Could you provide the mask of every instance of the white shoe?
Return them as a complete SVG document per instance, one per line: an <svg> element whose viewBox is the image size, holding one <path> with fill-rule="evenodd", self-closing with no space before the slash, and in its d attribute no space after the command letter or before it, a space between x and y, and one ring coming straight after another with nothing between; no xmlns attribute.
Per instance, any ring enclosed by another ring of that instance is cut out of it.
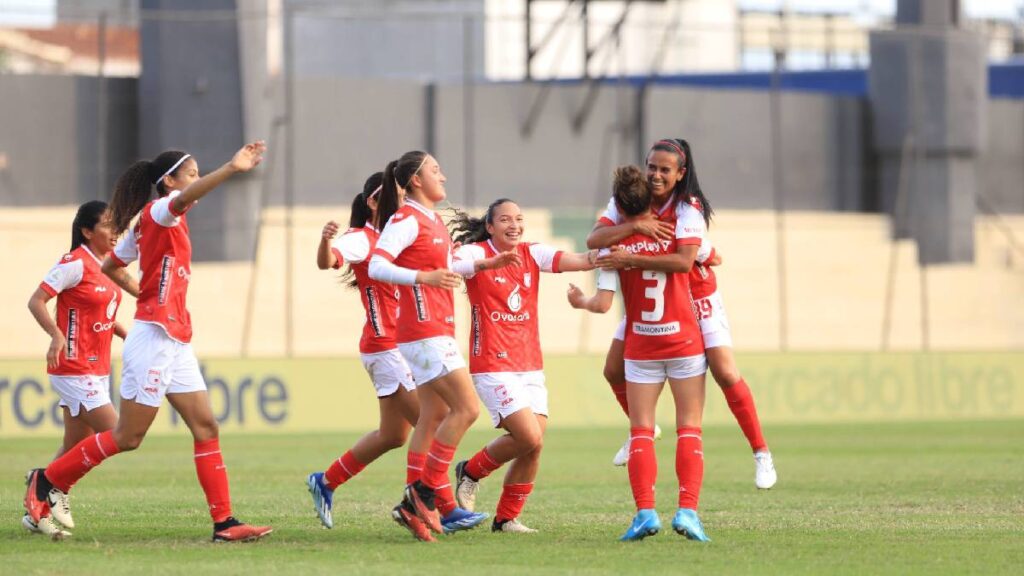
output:
<svg viewBox="0 0 1024 576"><path fill-rule="evenodd" d="M492 532L523 533L537 533L538 530L530 528L521 523L518 519L513 519L497 524L499 523L492 524Z"/></svg>
<svg viewBox="0 0 1024 576"><path fill-rule="evenodd" d="M630 440L628 437L626 441L613 458L612 463L615 466L623 466L627 465L629 458ZM662 436L662 429L655 423L654 430L654 440L659 440Z"/></svg>
<svg viewBox="0 0 1024 576"><path fill-rule="evenodd" d="M761 451L754 454L755 464L755 484L758 489L770 489L777 483L777 474L773 463L772 454L768 451Z"/></svg>
<svg viewBox="0 0 1024 576"><path fill-rule="evenodd" d="M22 526L31 533L38 534L42 532L39 528L36 522L34 522L29 514L25 513L22 518L21 521Z"/></svg>
<svg viewBox="0 0 1024 576"><path fill-rule="evenodd" d="M66 530L63 529L57 522L53 520L52 516L43 516L37 524L37 527L40 532L55 541L59 541L71 536L72 534Z"/></svg>
<svg viewBox="0 0 1024 576"><path fill-rule="evenodd" d="M71 529L75 527L71 514L69 498L68 494L56 488L52 488L49 493L47 500L50 507L52 518L65 527Z"/></svg>
<svg viewBox="0 0 1024 576"><path fill-rule="evenodd" d="M475 502L479 489L479 482L474 480L465 473L465 467L469 461L462 461L457 464L455 469L456 475L456 491L455 495L458 506L468 511L475 512Z"/></svg>

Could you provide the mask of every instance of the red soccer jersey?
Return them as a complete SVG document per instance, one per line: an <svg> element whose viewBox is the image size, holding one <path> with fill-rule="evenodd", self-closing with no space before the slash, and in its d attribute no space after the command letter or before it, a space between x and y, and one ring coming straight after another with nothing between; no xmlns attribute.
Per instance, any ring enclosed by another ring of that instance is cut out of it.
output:
<svg viewBox="0 0 1024 576"><path fill-rule="evenodd" d="M386 283L376 281L369 277L368 270L370 256L379 238L379 232L368 223L364 228L352 228L332 243L332 251L337 259L335 268L340 268L345 262L350 265L355 275L366 318L358 348L362 354L371 354L395 349L396 317L399 297L397 287Z"/></svg>
<svg viewBox="0 0 1024 576"><path fill-rule="evenodd" d="M502 372L522 372L543 370L543 362L539 338L537 311L540 272L558 272L562 252L541 244L519 243L516 248L524 265L479 272L466 279L467 291L471 305L472 319L470 346L470 373L475 374ZM461 247L456 255L459 260L477 260L492 257L500 253L490 240Z"/></svg>
<svg viewBox="0 0 1024 576"><path fill-rule="evenodd" d="M121 289L101 272L101 263L86 245L82 245L64 256L49 272L40 286L46 293L57 298L57 313L56 324L66 338L66 346L57 368L48 368L48 374L65 376L74 375L110 375L110 351L114 324L121 297Z"/></svg>
<svg viewBox="0 0 1024 576"><path fill-rule="evenodd" d="M191 246L186 215L174 213L171 200L181 192L175 191L169 195L149 203L143 209L137 223L118 244L111 256L125 266L138 258L140 262L140 292L137 303L136 320L160 325L171 339L188 344L192 336L191 318L186 306L186 298L191 272Z"/></svg>
<svg viewBox="0 0 1024 576"><path fill-rule="evenodd" d="M691 299L688 274L666 273L632 268L617 271L626 309L626 322L624 358L628 360L665 360L703 354L704 348L700 328L694 313ZM699 244L699 238L685 238L674 241L657 241L643 235L635 234L616 244L633 254L656 256L675 252L679 244Z"/></svg>
<svg viewBox="0 0 1024 576"><path fill-rule="evenodd" d="M405 203L391 218L383 230L372 254L380 256L400 267L422 271L450 269L452 243L449 233L439 215L407 198ZM396 339L397 343L407 343L434 337L455 335L453 290L416 284L411 286L400 285Z"/></svg>
<svg viewBox="0 0 1024 576"><path fill-rule="evenodd" d="M701 263L713 254L713 250L706 238L696 260L690 272L690 290L694 299L700 299L712 295L717 289L717 283L714 271L710 266L706 266ZM684 205L677 202L674 194L665 205L655 214L658 219L665 222L674 223L678 219ZM598 221L608 225L618 225L624 221L618 211L613 197ZM690 203L699 213L700 209L699 202Z"/></svg>

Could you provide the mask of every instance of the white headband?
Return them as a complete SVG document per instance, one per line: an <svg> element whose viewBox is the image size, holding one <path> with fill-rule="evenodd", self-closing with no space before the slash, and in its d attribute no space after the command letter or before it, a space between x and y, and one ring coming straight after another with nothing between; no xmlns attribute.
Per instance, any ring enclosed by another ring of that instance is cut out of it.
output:
<svg viewBox="0 0 1024 576"><path fill-rule="evenodd" d="M163 178L171 174L186 160L192 156L186 153L162 175L155 181L152 183L155 185L159 183Z"/></svg>
<svg viewBox="0 0 1024 576"><path fill-rule="evenodd" d="M382 185L380 185L366 198L371 199L376 195L382 190Z"/></svg>

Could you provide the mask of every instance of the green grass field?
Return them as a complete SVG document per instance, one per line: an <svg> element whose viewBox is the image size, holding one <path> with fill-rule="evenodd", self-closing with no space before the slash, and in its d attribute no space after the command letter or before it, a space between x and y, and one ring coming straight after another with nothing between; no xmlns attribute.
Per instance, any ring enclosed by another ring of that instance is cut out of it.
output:
<svg viewBox="0 0 1024 576"><path fill-rule="evenodd" d="M608 463L625 435L619 430L552 430L547 439L541 477L522 519L542 532L534 535L497 535L483 529L443 538L435 545L420 544L391 522L387 512L400 495L405 452L387 455L335 494L335 530L320 529L304 486L305 473L326 466L356 435L226 436L222 442L231 476L236 515L247 521L273 524L276 533L256 544L211 545L206 508L194 474L189 437L151 437L138 452L111 459L74 489L73 508L78 526L72 539L56 544L20 528L23 471L45 460L57 441L7 440L0 443L2 520L0 531L0 564L5 574L218 574L287 573L378 574L617 574L744 573L754 574L1019 573L1024 558L1024 421L767 427L781 480L775 489L763 493L754 489L751 457L737 428L722 426L705 428L706 477L702 494L702 517L713 543L702 545L684 540L669 530L639 543L618 543L633 513L626 471ZM675 508L674 441L658 442L661 470L658 487L659 507L666 528ZM500 491L500 477L491 477L484 484L479 506L491 512ZM465 457L490 437L475 431L465 439L459 456Z"/></svg>

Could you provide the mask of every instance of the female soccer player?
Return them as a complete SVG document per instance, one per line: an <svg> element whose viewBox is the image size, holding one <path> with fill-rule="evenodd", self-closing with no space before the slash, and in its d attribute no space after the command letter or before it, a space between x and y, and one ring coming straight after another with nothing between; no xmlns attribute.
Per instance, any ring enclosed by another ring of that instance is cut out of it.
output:
<svg viewBox="0 0 1024 576"><path fill-rule="evenodd" d="M332 220L324 226L317 254L317 264L320 269L338 269L347 262L348 269L345 275L349 287L358 289L365 314L365 321L359 346L362 362L375 388L379 402L380 422L378 429L366 434L324 471L308 475L307 482L318 516L325 527L333 528L332 507L334 490L386 452L404 445L411 427L416 423L419 413L419 402L412 374L395 341L398 303L394 287L371 279L368 274L369 259L380 235L375 225L379 195L382 189L382 173L378 172L367 178L362 192L353 199L348 231L336 239L339 226ZM407 484L417 480L409 469L407 475Z"/></svg>
<svg viewBox="0 0 1024 576"><path fill-rule="evenodd" d="M525 227L521 209L512 201L504 198L491 203L482 219L460 214L453 223L456 242L463 245L457 250L454 269L466 277L467 290L472 309L472 330L470 344L470 371L477 393L490 414L493 425L507 432L484 447L469 460L456 465L456 499L461 507L473 511L480 481L505 463L511 461L491 531L521 533L537 532L519 522L518 518L534 485L548 416L548 401L538 329L537 302L541 272L593 270L593 254L567 254L549 246L521 241ZM521 264L497 270L481 270L482 263L503 253L516 253Z"/></svg>
<svg viewBox="0 0 1024 576"><path fill-rule="evenodd" d="M193 435L196 471L207 500L214 526L213 541L251 541L271 533L271 527L245 525L232 516L228 479L219 444L219 432L196 356L191 345L192 329L186 298L191 272L191 247L186 213L195 206L197 201L236 173L250 171L260 163L266 147L261 140L242 147L227 164L200 178L196 160L182 151L164 151L153 160L137 162L118 178L111 203L114 232L124 233L138 213L138 221L103 262L102 271L126 291L133 284L125 268L131 262L139 259L141 277L135 322L125 342L119 419L114 429L87 437L43 470L32 473L25 504L35 521L93 467L115 454L139 448L165 397L181 416ZM64 523L60 508L52 508L56 521ZM154 185L159 198L150 200Z"/></svg>
<svg viewBox="0 0 1024 576"><path fill-rule="evenodd" d="M378 226L385 223L369 264L369 274L372 279L397 285L400 293L396 342L412 371L420 403L420 412L408 453L408 468L422 468L421 476L406 487L402 504L393 511L393 518L421 540L433 540L426 528L438 533L472 528L484 521L488 515L463 510L456 505L448 476L448 470L459 441L478 416L479 410L472 383L454 337L453 288L459 285L461 277L451 270L452 241L442 219L433 209L435 204L445 199L445 178L437 161L424 151L411 151L387 165L378 204ZM515 254L503 254L481 263L484 269L502 267L517 260ZM412 452L416 446L430 445L426 454ZM406 190L405 204L399 207L400 189Z"/></svg>
<svg viewBox="0 0 1024 576"><path fill-rule="evenodd" d="M699 212L688 204L682 204L671 241L654 240L643 234L633 234L616 242L610 253L600 256L596 262L599 267L617 269L626 308L626 326L624 337L625 378L631 430L628 466L630 482L638 511L630 527L620 540L639 540L658 533L662 525L655 510L654 486L658 472L654 447L654 423L657 401L667 378L674 398L677 430L676 469L679 486L678 509L672 522L673 529L691 540L708 541L696 511L703 477L703 456L701 430L705 393L705 373L707 368L700 328L691 305L688 278L704 233L704 223ZM647 182L637 166L616 169L613 197L618 211L631 221L650 216L651 197ZM611 306L615 277L605 270L600 281L598 294L586 301L571 289L570 299L576 307L604 313Z"/></svg>
<svg viewBox="0 0 1024 576"><path fill-rule="evenodd" d="M40 327L52 338L46 356L50 384L60 397L64 426L63 444L57 453L58 458L88 436L112 429L118 420L109 396L110 350L113 334L125 338L126 331L115 319L121 299L121 289L101 272L102 261L113 248L116 241L107 204L101 201L89 201L80 206L72 223L71 248L51 269L29 300L28 307ZM50 515L42 517L38 525L27 512L23 518L23 524L27 529L60 538L69 534L54 523ZM62 513L66 528L74 528L68 499L64 493L53 503ZM56 318L51 317L47 309L47 302L57 297ZM138 294L137 284L132 280L129 290L134 296Z"/></svg>
<svg viewBox="0 0 1024 576"><path fill-rule="evenodd" d="M699 252L697 264L690 270L690 282L693 299L699 310L699 319L705 343L707 360L713 376L725 395L729 406L755 454L755 485L762 489L772 488L777 479L771 453L764 439L751 390L739 373L732 351L732 340L722 300L718 293L714 272L708 265L721 262L708 243ZM710 222L712 209L701 189L696 173L692 152L687 141L666 139L655 142L646 159L646 178L651 187L652 208L658 220L624 222L612 201L586 240L589 248L604 248L636 232L662 241L669 239L680 210L688 203L698 207L706 224ZM628 414L622 358L623 341L620 329L614 337L606 359L604 374L624 411ZM613 460L616 465L624 465L628 457L628 449L625 444Z"/></svg>

